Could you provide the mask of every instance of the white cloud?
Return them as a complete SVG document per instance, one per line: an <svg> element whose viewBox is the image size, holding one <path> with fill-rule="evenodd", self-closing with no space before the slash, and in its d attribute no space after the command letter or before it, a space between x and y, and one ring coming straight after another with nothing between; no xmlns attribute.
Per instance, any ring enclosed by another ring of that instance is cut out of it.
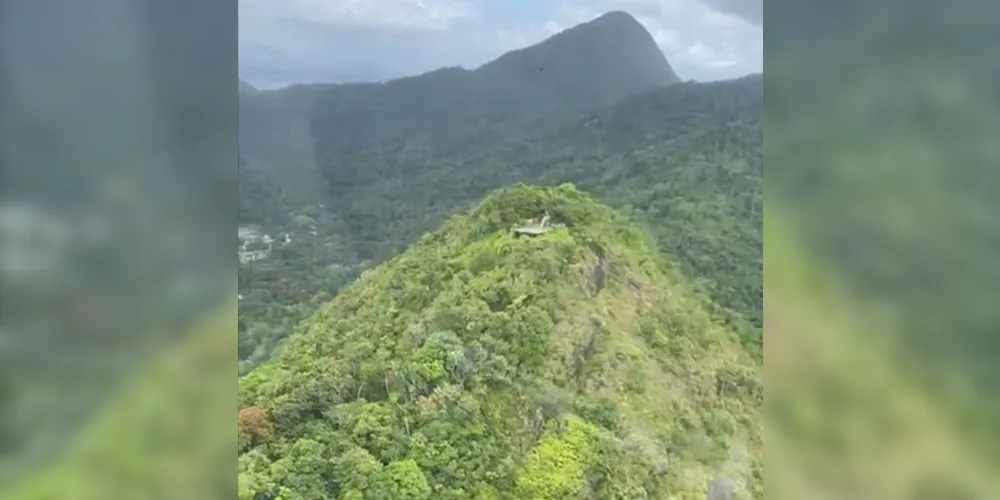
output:
<svg viewBox="0 0 1000 500"><path fill-rule="evenodd" d="M704 62L706 66L717 68L723 68L733 66L739 63L739 60L728 53L720 51L699 41L686 48L685 54L696 60Z"/></svg>
<svg viewBox="0 0 1000 500"><path fill-rule="evenodd" d="M568 26L554 20L550 20L543 25L543 29L546 35L550 36L562 31L566 29Z"/></svg>
<svg viewBox="0 0 1000 500"><path fill-rule="evenodd" d="M578 24L589 21L610 10L623 10L632 14L650 33L669 61L683 78L711 79L732 77L763 70L763 27L732 13L724 12L704 2L711 1L717 6L723 0L568 0L563 2L556 17L542 22L531 39L536 41Z"/></svg>
<svg viewBox="0 0 1000 500"><path fill-rule="evenodd" d="M621 9L632 13L650 32L671 63L679 73L692 72L703 78L717 76L737 76L729 74L735 71L749 73L763 70L763 27L746 20L738 15L721 11L702 0L599 0L608 9Z"/></svg>
<svg viewBox="0 0 1000 500"><path fill-rule="evenodd" d="M522 33L517 32L504 29L497 29L496 34L497 38L501 46L506 47L515 48L530 45L529 39Z"/></svg>
<svg viewBox="0 0 1000 500"><path fill-rule="evenodd" d="M477 12L469 3L461 0L239 0L239 15L242 21L260 20L265 21L295 20L318 24L335 26L339 25L426 30L440 30L448 28L455 21L476 17Z"/></svg>

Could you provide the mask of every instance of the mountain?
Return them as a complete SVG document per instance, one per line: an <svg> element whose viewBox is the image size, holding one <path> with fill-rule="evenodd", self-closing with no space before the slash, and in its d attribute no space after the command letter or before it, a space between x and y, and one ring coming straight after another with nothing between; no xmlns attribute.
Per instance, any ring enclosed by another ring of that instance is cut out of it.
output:
<svg viewBox="0 0 1000 500"><path fill-rule="evenodd" d="M382 150L440 150L460 145L469 139L470 130L517 138L525 124L551 114L578 115L615 102L625 97L675 83L679 80L650 34L629 14L613 12L592 21L564 31L530 47L508 53L474 70L454 67L379 84L334 86L325 88L319 96L312 126L320 141L315 141L317 166L331 177L331 188L337 193L356 189L365 179L352 180L346 175L345 167L375 148Z"/></svg>
<svg viewBox="0 0 1000 500"><path fill-rule="evenodd" d="M252 167L239 155L238 160L238 180L239 198L241 202L239 206L239 219L244 224L272 225L280 223L286 219L289 202L281 185L273 181L266 173Z"/></svg>
<svg viewBox="0 0 1000 500"><path fill-rule="evenodd" d="M471 134L464 143L446 150L428 151L415 148L400 150L373 148L335 172L333 182L351 183L355 188L329 200L328 205L338 212L337 233L350 234L367 248L358 257L384 259L457 211L466 209L491 190L518 182L549 184L572 182L615 206L647 220L661 244L672 246L683 262L712 261L718 264L746 261L758 264L749 277L742 273L733 286L756 285L744 294L746 310L760 312L760 262L763 178L763 77L758 75L725 82L677 84L627 99L580 118L557 118L523 130L521 139L510 140L490 134ZM720 252L739 249L750 258L717 260ZM720 230L740 237L740 246L727 236L705 244L694 243L718 237ZM660 230L673 223L688 223L684 232ZM732 277L735 270L729 267L717 277Z"/></svg>
<svg viewBox="0 0 1000 500"><path fill-rule="evenodd" d="M759 357L762 345L763 75L720 82L664 84L676 80L648 33L627 14L611 13L523 50L512 52L473 71L454 67L381 84L333 85L299 85L276 91L241 94L241 223L264 225L263 232L292 242L280 244L267 259L240 266L240 357L244 372L265 358L297 324L365 270L397 254L456 213L468 209L490 191L519 182L548 185L571 182L619 210L656 237L658 249L678 262L682 273L711 295L713 314L741 333L745 347ZM632 67L614 71L619 76L631 71L635 78L600 83L605 72L595 65L575 66L583 58L575 53L618 55L594 58L605 66L631 61ZM571 81L574 68L592 75L579 83L593 98L592 102L569 92L566 99L553 98L552 89ZM547 73L530 68L545 60ZM601 88L619 96L613 100Z"/></svg>
<svg viewBox="0 0 1000 500"><path fill-rule="evenodd" d="M763 498L760 426L761 379L753 361L740 347L735 333L713 322L696 290L623 218L568 184L551 189L521 185L494 192L471 211L458 215L394 259L362 275L289 338L278 355L240 380L240 498L272 497L418 499L520 498L533 499L600 497L704 498L708 481L721 474L739 484L750 484L756 497ZM517 236L510 227L545 214L551 216L551 231L535 237Z"/></svg>
<svg viewBox="0 0 1000 500"><path fill-rule="evenodd" d="M526 82L539 84L553 89L559 99L575 100L605 104L619 100L623 93L639 92L680 81L649 32L633 17L625 12L613 11L589 22L568 29L530 47L509 52L475 71L488 77L508 78L515 74ZM607 89L608 95L603 99L598 93Z"/></svg>
<svg viewBox="0 0 1000 500"><path fill-rule="evenodd" d="M313 149L313 134L309 124L320 85L299 85L275 91L239 92L239 137L240 153L247 170L255 170L267 182L280 186L285 191L300 205L324 196L326 191L322 186L323 180L316 167Z"/></svg>
<svg viewBox="0 0 1000 500"><path fill-rule="evenodd" d="M358 187L344 172L353 171L349 165L372 150L437 150L465 142L472 131L488 130L516 137L525 124L552 113L577 116L631 95L668 85L679 81L650 34L629 14L614 12L558 34L535 45L506 54L474 70L454 67L381 83L325 85L298 85L279 90L240 94L240 148L248 164L271 170L293 171L296 184L308 191L323 179L310 178L308 171L324 173L327 187L338 194Z"/></svg>
<svg viewBox="0 0 1000 500"><path fill-rule="evenodd" d="M392 257L458 212L466 210L493 190L519 182L549 185L571 182L615 208L655 236L658 248L678 262L681 272L711 294L715 314L743 333L745 347L759 354L762 342L763 100L763 76L757 75L725 82L677 84L634 96L578 117L555 114L524 128L518 141L472 129L466 142L445 150L372 148L345 166L331 181L355 182L356 188L308 205L283 203L285 217L269 230L293 233L294 242L281 248L281 256L240 268L240 316L249 329L240 340L241 350L263 360L278 339L365 269ZM314 128L317 141L330 135Z"/></svg>
<svg viewBox="0 0 1000 500"><path fill-rule="evenodd" d="M264 44L245 41L240 41L238 45L238 70L241 79L253 81L259 89L273 89L287 86L293 83L311 81L325 73L313 62L294 53Z"/></svg>

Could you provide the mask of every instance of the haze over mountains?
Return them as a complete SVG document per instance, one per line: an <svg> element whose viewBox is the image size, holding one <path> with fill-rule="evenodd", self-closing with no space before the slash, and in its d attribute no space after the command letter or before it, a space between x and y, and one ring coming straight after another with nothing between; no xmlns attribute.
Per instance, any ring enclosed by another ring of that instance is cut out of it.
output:
<svg viewBox="0 0 1000 500"><path fill-rule="evenodd" d="M572 115L613 102L625 96L671 84L679 80L649 34L631 15L616 11L573 28L533 46L508 53L474 70L447 68L384 83L329 85L299 85L271 92L259 93L240 92L240 150L250 165L280 161L284 170L295 172L294 176L307 187L315 185L304 172L312 169L315 155L348 154L369 148L372 143L404 139L413 144L415 137L438 144L463 139L472 126L515 133L520 125L556 111L561 115ZM327 129L321 141L312 141L316 127ZM240 87L247 92L254 87L241 79ZM313 151L313 145L325 151ZM436 126L427 127L430 119Z"/></svg>

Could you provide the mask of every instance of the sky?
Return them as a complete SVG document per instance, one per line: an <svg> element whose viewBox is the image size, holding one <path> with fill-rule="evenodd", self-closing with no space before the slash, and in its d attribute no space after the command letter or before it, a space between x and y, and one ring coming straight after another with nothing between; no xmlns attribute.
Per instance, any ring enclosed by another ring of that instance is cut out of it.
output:
<svg viewBox="0 0 1000 500"><path fill-rule="evenodd" d="M613 9L629 12L651 33L677 74L684 80L708 81L731 78L763 71L763 0L239 0L241 78L264 89L302 82L335 82L380 80L416 74L447 66L474 68L510 50L534 44L562 30L593 19Z"/></svg>

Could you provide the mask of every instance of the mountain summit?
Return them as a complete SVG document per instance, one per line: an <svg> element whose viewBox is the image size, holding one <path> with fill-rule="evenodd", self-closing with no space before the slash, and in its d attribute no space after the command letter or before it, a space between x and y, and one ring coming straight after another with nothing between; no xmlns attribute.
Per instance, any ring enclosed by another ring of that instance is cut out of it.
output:
<svg viewBox="0 0 1000 500"><path fill-rule="evenodd" d="M629 14L615 12L566 30L532 46L510 52L474 70L445 68L422 75L376 84L326 86L319 95L312 122L318 165L332 180L331 189L338 195L371 183L371 175L382 176L384 172L357 172L348 167L375 149L382 152L380 162L392 170L393 159L384 153L403 150L435 152L460 147L470 141L470 131L475 130L481 136L503 137L509 141L521 141L528 124L544 117L582 115L625 98L675 83L679 80L650 34Z"/></svg>
<svg viewBox="0 0 1000 500"><path fill-rule="evenodd" d="M240 380L239 498L441 499L704 498L709 482L720 474L761 489L760 376L731 333L713 322L689 284L660 260L643 235L623 222L620 216L569 185L543 189L520 185L495 192L470 212L459 215L396 258L362 275L288 339L278 355ZM545 231L512 231L525 226L550 228Z"/></svg>
<svg viewBox="0 0 1000 500"><path fill-rule="evenodd" d="M331 192L338 195L356 190L384 177L385 171L395 171L396 153L431 155L468 144L472 134L515 142L523 140L527 125L543 118L580 116L628 97L679 82L677 76L649 33L636 19L623 12L611 12L591 21L566 30L532 46L510 52L473 70L454 67L380 83L295 86L275 91L240 92L240 149L249 165L279 165L286 170L324 172ZM374 151L379 151L381 171L359 171L352 167Z"/></svg>
<svg viewBox="0 0 1000 500"><path fill-rule="evenodd" d="M612 11L588 22L565 30L539 43L523 49L512 51L476 70L488 74L513 74L554 87L566 98L574 98L577 91L590 94L578 96L605 104L620 98L625 94L645 91L680 81L650 33L630 14L620 11ZM609 90L608 95L592 94L595 90Z"/></svg>

